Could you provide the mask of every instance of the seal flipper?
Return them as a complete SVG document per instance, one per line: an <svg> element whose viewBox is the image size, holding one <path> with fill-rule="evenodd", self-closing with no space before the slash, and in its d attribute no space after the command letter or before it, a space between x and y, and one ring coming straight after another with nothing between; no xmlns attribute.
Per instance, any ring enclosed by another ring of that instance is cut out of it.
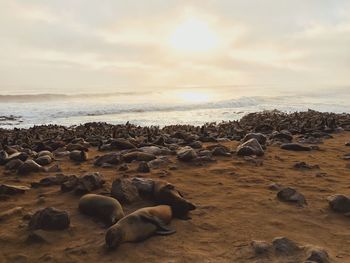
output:
<svg viewBox="0 0 350 263"><path fill-rule="evenodd" d="M176 230L172 229L164 230L160 230L160 229L156 231L156 234L159 235L170 235L176 233Z"/></svg>
<svg viewBox="0 0 350 263"><path fill-rule="evenodd" d="M144 221L149 222L157 226L158 227L158 231L157 229L156 234L161 235L170 235L177 232L176 231L176 230L168 228L164 223L163 221L158 218L154 216L150 216L142 215L140 216Z"/></svg>

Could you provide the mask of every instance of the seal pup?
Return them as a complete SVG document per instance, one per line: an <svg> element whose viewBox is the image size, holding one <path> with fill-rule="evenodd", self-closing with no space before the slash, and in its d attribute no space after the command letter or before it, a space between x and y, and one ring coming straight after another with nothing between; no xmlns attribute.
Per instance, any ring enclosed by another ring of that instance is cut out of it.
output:
<svg viewBox="0 0 350 263"><path fill-rule="evenodd" d="M106 196L94 194L87 194L82 196L79 202L79 209L81 213L101 219L103 221L110 226L114 224L119 220L124 217L124 212L122 207L118 200L114 198Z"/></svg>
<svg viewBox="0 0 350 263"><path fill-rule="evenodd" d="M170 206L164 205L158 206L141 208L119 220L118 222L109 228L106 234L105 239L106 244L108 248L114 248L122 243L127 242L138 242L146 239L156 234L161 235L169 235L174 233L177 231L167 228L166 225L169 224L172 218L172 211Z"/></svg>

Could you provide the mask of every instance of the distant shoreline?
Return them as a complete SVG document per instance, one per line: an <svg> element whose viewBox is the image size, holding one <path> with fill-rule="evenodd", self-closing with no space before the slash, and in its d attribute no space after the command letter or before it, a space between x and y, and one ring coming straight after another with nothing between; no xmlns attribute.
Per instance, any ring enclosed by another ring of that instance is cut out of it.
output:
<svg viewBox="0 0 350 263"><path fill-rule="evenodd" d="M280 122L293 121L300 123L304 121L307 122L313 121L314 122L325 122L326 124L332 119L334 123L332 124L344 128L344 122L350 131L350 113L345 113L321 112L310 109L307 111L303 111L287 112L278 110L274 110L268 110L246 113L248 112L235 112L242 115L239 119L212 121L205 122L203 125L197 125L174 123L167 125L139 125L128 121L121 123L114 123L107 121L96 121L80 123L78 122L74 124L70 125L55 123L33 125L28 127L18 127L18 123L22 123L21 116L0 116L0 129L7 130L22 129L27 130L32 129L35 127L57 127L74 128L82 126L98 125L119 126L129 125L133 126L146 128L151 127L158 127L162 129L173 126L204 127L202 126L210 125L219 126L234 122L239 123L252 116L261 116L261 121L259 118L259 123L264 121L264 117L269 122L273 121L266 116L270 116L281 119ZM252 121L251 126L257 125L258 124ZM298 116L304 116L305 120L299 118ZM18 122L11 125L10 121ZM2 127L2 125L11 126L9 127Z"/></svg>

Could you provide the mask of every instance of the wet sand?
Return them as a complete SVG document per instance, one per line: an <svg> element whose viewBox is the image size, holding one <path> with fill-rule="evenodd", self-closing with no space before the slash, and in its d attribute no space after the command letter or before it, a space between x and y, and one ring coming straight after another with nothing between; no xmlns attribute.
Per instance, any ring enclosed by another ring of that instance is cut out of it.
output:
<svg viewBox="0 0 350 263"><path fill-rule="evenodd" d="M343 160L343 155L350 152L350 148L344 145L350 140L350 131L332 135L334 139L327 139L320 145L321 151L301 152L284 151L278 146L268 146L263 157L249 159L236 156L226 157L215 157L216 162L198 166L192 163L179 162L174 155L169 157L174 162L161 169L153 169L147 174L136 173L137 162L130 164L130 170L123 172L117 170L118 166L111 168L94 167L94 156L102 154L94 148L90 148L88 161L81 164L74 164L67 156L58 161L64 175L82 175L88 172L100 171L106 181L105 187L94 192L97 193L109 191L113 180L124 175L164 179L175 185L187 199L197 205L197 209L190 213L192 219L187 221L176 219L172 220L171 227L177 230L176 234L169 236L155 236L143 242L123 244L114 251L107 251L104 247L105 226L97 221L79 213L78 208L79 197L71 193L62 193L59 186L33 188L22 195L16 195L0 201L0 212L16 207L23 207L25 212L31 212L49 206L68 211L71 217L70 229L53 232L51 244L34 244L26 242L28 235L27 222L21 213L0 221L0 262L281 262L276 259L266 259L253 256L247 252L252 240L263 240L271 242L273 238L283 236L303 245L308 244L326 249L334 262L350 262L350 218L330 210L326 197L335 194L350 195L349 178L350 174L349 161ZM303 208L291 203L280 202L276 197L277 192L268 188L273 183L293 187L302 193L309 204ZM48 175L44 173L36 173L24 176L4 173L4 167L0 166L0 183L30 186L31 182L37 181ZM293 168L294 164L303 161L313 166L318 164L321 169L301 170ZM128 213L147 204L140 202L122 207ZM235 151L239 142L234 141L221 143ZM168 169L175 165L177 170ZM204 147L211 144L207 142Z"/></svg>

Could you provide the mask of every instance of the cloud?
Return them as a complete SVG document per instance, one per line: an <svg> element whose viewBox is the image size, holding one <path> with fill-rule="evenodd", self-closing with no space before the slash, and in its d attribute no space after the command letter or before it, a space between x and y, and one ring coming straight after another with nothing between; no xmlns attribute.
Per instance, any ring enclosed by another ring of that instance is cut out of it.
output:
<svg viewBox="0 0 350 263"><path fill-rule="evenodd" d="M173 0L127 1L108 0L101 2L86 0L68 1L64 0L0 1L0 90L36 90L89 91L97 88L108 91L142 90L155 86L160 88L193 85L223 85L242 84L253 85L266 84L277 85L281 87L330 85L349 86L348 70L350 63L348 48L350 44L350 2L345 0L333 1L318 0L302 1L281 1L275 0L257 1L234 1L230 0L212 1L177 1ZM220 46L207 53L189 54L178 52L170 47L169 38L183 20L192 16L206 21L219 38Z"/></svg>

